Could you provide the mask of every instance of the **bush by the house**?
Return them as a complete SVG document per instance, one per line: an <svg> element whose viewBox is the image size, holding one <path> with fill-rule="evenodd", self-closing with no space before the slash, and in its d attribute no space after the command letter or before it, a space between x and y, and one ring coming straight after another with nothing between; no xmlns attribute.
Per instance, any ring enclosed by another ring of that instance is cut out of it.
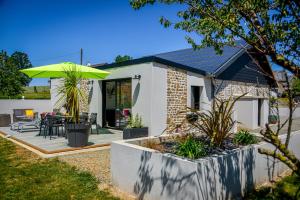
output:
<svg viewBox="0 0 300 200"><path fill-rule="evenodd" d="M244 130L240 130L239 132L235 134L233 141L236 144L242 145L246 145L258 143L258 141L257 137L249 132L250 131Z"/></svg>
<svg viewBox="0 0 300 200"><path fill-rule="evenodd" d="M211 111L201 112L193 112L198 115L199 120L192 123L191 124L199 130L199 132L203 133L209 137L211 145L217 147L222 147L226 139L228 139L232 132L232 128L235 126L236 121L232 119L233 111L234 106L237 100L247 94L244 94L236 98L222 99L216 98L213 105L213 109ZM187 120L188 122L191 120ZM195 119L195 117L192 118Z"/></svg>
<svg viewBox="0 0 300 200"><path fill-rule="evenodd" d="M143 127L142 120L141 115L140 117L137 113L135 116L131 116L129 119L128 123L127 128L141 128Z"/></svg>
<svg viewBox="0 0 300 200"><path fill-rule="evenodd" d="M200 141L196 140L194 137L190 136L186 137L186 138L179 142L176 151L176 155L182 156L185 157L192 159L195 159L206 156L207 154L205 146L205 144Z"/></svg>

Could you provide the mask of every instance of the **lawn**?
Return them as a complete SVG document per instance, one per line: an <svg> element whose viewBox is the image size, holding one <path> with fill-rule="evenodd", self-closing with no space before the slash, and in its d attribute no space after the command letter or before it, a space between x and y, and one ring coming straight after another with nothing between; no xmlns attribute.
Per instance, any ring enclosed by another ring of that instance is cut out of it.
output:
<svg viewBox="0 0 300 200"><path fill-rule="evenodd" d="M270 187L262 187L248 195L245 199L250 200L296 200L300 200L300 177L299 177L295 175L291 175L284 178L272 186Z"/></svg>
<svg viewBox="0 0 300 200"><path fill-rule="evenodd" d="M56 200L67 199L117 199L105 191L100 191L98 188L98 183L95 177L88 173L79 171L65 163L57 160L58 159L42 159L29 151L12 143L0 137L0 200L9 199L58 199Z"/></svg>

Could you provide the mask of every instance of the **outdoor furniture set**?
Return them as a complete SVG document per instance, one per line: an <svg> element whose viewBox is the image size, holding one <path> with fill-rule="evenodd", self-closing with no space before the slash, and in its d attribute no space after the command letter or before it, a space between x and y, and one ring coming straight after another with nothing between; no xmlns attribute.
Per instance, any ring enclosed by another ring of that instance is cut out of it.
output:
<svg viewBox="0 0 300 200"><path fill-rule="evenodd" d="M40 119L37 112L33 112L33 118L31 114L29 115L16 115L16 117L14 113L14 118L18 120L10 125L11 130L14 130L20 132L38 130L39 132L38 136L44 136L45 138L49 136L51 140L53 136L62 137L63 137L67 138L66 129L66 124L71 118L72 117L61 113L52 112L50 113L44 113L40 114ZM89 133L92 133L92 125L96 125L96 130L98 135L99 134L98 130L97 117L97 113L92 113L91 112L90 117L88 113L81 113L80 118L80 122L84 122L92 124L91 125L91 132Z"/></svg>

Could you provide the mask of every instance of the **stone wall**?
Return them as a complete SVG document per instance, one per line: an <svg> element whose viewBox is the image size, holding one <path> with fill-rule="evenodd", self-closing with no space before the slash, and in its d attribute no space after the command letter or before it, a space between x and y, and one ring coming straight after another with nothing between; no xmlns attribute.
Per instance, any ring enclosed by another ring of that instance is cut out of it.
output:
<svg viewBox="0 0 300 200"><path fill-rule="evenodd" d="M256 98L268 98L269 96L269 90L268 86L263 85L257 86L256 84L252 83L246 83L233 81L217 80L216 79L215 86L215 94L217 94L217 97L222 98L226 98L231 97L229 96L236 97L242 95L242 94L247 93L245 97Z"/></svg>
<svg viewBox="0 0 300 200"><path fill-rule="evenodd" d="M88 100L89 100L90 89L89 84L89 80L81 80L80 84L80 88L83 93L83 94L85 98L80 100L80 112L89 112L89 104Z"/></svg>
<svg viewBox="0 0 300 200"><path fill-rule="evenodd" d="M167 119L168 129L171 130L175 128L181 124L185 118L185 113L179 113L182 111L186 110L187 104L187 72L184 70L177 69L175 68L169 67L167 71Z"/></svg>
<svg viewBox="0 0 300 200"><path fill-rule="evenodd" d="M185 119L186 115L185 111L187 107L187 71L175 68L168 67L167 74L167 132L171 132L184 131L190 128L187 123L183 123ZM215 80L215 95L219 98L223 98L236 97L241 95L247 92L246 98L255 98L253 99L262 98L269 98L269 90L268 86L262 85L257 86L256 84L252 83L246 83L234 81L220 80Z"/></svg>

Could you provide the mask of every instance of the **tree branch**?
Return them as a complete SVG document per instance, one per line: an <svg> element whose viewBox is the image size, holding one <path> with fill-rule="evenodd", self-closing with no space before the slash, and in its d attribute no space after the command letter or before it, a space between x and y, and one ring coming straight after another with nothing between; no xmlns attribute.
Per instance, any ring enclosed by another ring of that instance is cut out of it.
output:
<svg viewBox="0 0 300 200"><path fill-rule="evenodd" d="M276 153L273 151L267 149L261 148L259 148L258 151L259 153L264 154L268 156L271 156L279 160L285 164L291 169L297 173L297 169L298 170L294 163L289 160L280 153Z"/></svg>

